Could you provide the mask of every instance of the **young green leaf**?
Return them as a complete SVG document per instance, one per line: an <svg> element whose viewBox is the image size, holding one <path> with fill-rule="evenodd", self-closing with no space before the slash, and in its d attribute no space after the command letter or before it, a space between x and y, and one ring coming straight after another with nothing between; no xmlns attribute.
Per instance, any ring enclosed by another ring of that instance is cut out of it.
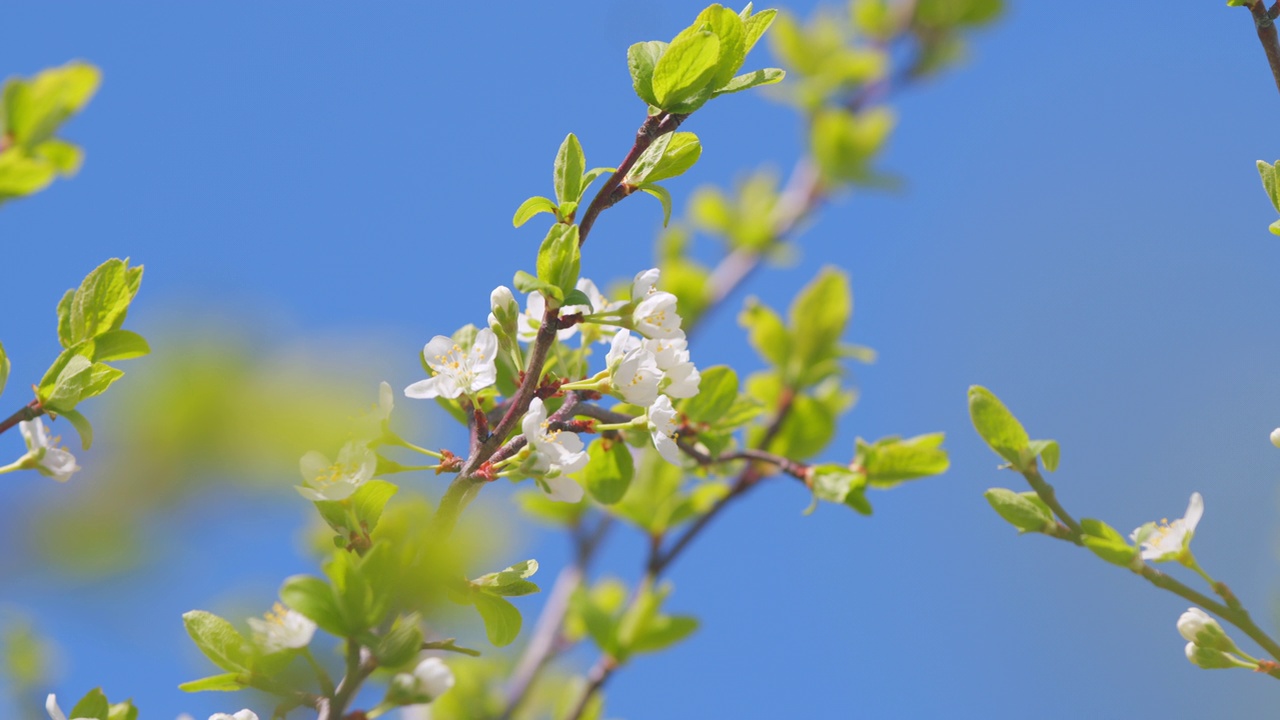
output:
<svg viewBox="0 0 1280 720"><path fill-rule="evenodd" d="M285 580L279 592L280 598L285 604L313 621L322 629L331 634L341 637L347 636L347 626L332 587L322 579L311 576L295 575Z"/></svg>
<svg viewBox="0 0 1280 720"><path fill-rule="evenodd" d="M777 312L761 303L754 297L748 297L744 304L744 308L738 317L739 325L747 329L749 341L760 356L776 368L785 368L789 358L791 342L789 334L782 319Z"/></svg>
<svg viewBox="0 0 1280 720"><path fill-rule="evenodd" d="M661 186L653 184L645 184L638 187L639 190L659 200L663 209L663 228L667 227L672 213L672 200L669 191Z"/></svg>
<svg viewBox="0 0 1280 720"><path fill-rule="evenodd" d="M76 410L65 410L61 412L60 416L68 421L77 432L80 438L83 450L90 450L93 440L93 428L85 416Z"/></svg>
<svg viewBox="0 0 1280 720"><path fill-rule="evenodd" d="M11 367L10 362L4 349L2 344L0 344L0 394L2 394L7 382Z"/></svg>
<svg viewBox="0 0 1280 720"><path fill-rule="evenodd" d="M372 479L362 484L349 499L355 517L358 523L362 524L367 532L372 532L376 527L386 505L393 496L398 492L399 488L392 483L377 479Z"/></svg>
<svg viewBox="0 0 1280 720"><path fill-rule="evenodd" d="M68 118L83 108L96 91L101 79L101 73L96 67L83 63L73 62L58 68L46 69L30 80L10 78L4 87L3 126L6 132L12 135L15 142L25 148L31 149L49 139Z"/></svg>
<svg viewBox="0 0 1280 720"><path fill-rule="evenodd" d="M681 412L694 422L713 423L725 414L734 404L738 396L739 382L736 372L728 366L720 365L707 368L703 370L698 394L684 401L681 405Z"/></svg>
<svg viewBox="0 0 1280 720"><path fill-rule="evenodd" d="M424 638L421 626L421 617L415 613L397 617L389 630L379 638L373 652L381 667L396 667L407 663L416 658L421 650Z"/></svg>
<svg viewBox="0 0 1280 720"><path fill-rule="evenodd" d="M488 639L493 645L501 647L510 644L519 634L522 624L522 618L518 609L506 599L483 593L477 592L472 594L472 601L484 623Z"/></svg>
<svg viewBox="0 0 1280 720"><path fill-rule="evenodd" d="M746 33L744 21L736 12L717 4L708 7L700 13L694 25L709 27L718 39L718 56L714 72L710 80L710 89L717 89L728 83L746 59Z"/></svg>
<svg viewBox="0 0 1280 720"><path fill-rule="evenodd" d="M675 132L666 134L657 139L642 155L625 179L626 184L634 186L657 182L684 174L695 164L700 157L702 150L701 142L693 132Z"/></svg>
<svg viewBox="0 0 1280 720"><path fill-rule="evenodd" d="M945 435L941 433L932 433L903 440L896 437L885 438L869 444L858 437L854 463L862 468L871 486L883 489L895 486L903 481L941 474L949 468L948 453L940 447Z"/></svg>
<svg viewBox="0 0 1280 720"><path fill-rule="evenodd" d="M653 76L655 67L668 48L667 43L659 41L650 41L633 44L629 47L627 55L629 68L635 92L649 106L658 107L659 103L654 93L653 84Z"/></svg>
<svg viewBox="0 0 1280 720"><path fill-rule="evenodd" d="M616 503L624 497L634 476L634 461L628 446L620 441L602 437L594 441L588 448L589 461L582 473L583 484L593 499L602 504L609 505Z"/></svg>
<svg viewBox="0 0 1280 720"><path fill-rule="evenodd" d="M1029 447L1030 440L1023 426L997 397L984 387L974 385L969 388L969 408L972 421L976 430L992 450L1017 468L1021 468L1024 456Z"/></svg>
<svg viewBox="0 0 1280 720"><path fill-rule="evenodd" d="M471 581L471 585L477 590L484 593L500 596L521 596L539 592L538 586L527 579L535 574L538 568L537 560L530 559L509 567L501 571L484 575Z"/></svg>
<svg viewBox="0 0 1280 720"><path fill-rule="evenodd" d="M540 292L544 297L554 301L557 306L562 305L566 294L557 286L548 283L524 271L517 271L513 279L513 286L519 292L527 294L536 291ZM468 421L465 415L461 418L464 423Z"/></svg>
<svg viewBox="0 0 1280 720"><path fill-rule="evenodd" d="M797 372L837 354L837 345L853 311L853 299L848 277L843 271L829 266L823 268L816 278L803 288L792 304L789 312L791 335L793 340L791 361Z"/></svg>
<svg viewBox="0 0 1280 720"><path fill-rule="evenodd" d="M546 213L557 214L557 205L549 199L541 196L535 196L529 198L520 205L513 218L513 226L519 228L539 213Z"/></svg>
<svg viewBox="0 0 1280 720"><path fill-rule="evenodd" d="M752 50L758 41L773 23L778 14L777 9L767 9L755 14L746 14L749 7L743 10L744 29L745 33L744 42L744 55Z"/></svg>
<svg viewBox="0 0 1280 720"><path fill-rule="evenodd" d="M127 260L111 259L94 269L73 293L68 303L66 296L58 307L61 316L65 303L66 314L65 321L60 317L59 329L63 346L68 347L111 330L118 330L124 322L129 305L139 289L143 271L143 266L129 267Z"/></svg>
<svg viewBox="0 0 1280 720"><path fill-rule="evenodd" d="M569 133L558 150L554 165L554 187L558 202L562 205L568 202L577 202L581 194L583 174L585 170L585 157L579 141L573 133Z"/></svg>
<svg viewBox="0 0 1280 720"><path fill-rule="evenodd" d="M203 678L183 683L178 686L181 691L189 693L211 691L231 692L245 689L246 685L241 682L242 674L233 672Z"/></svg>
<svg viewBox="0 0 1280 720"><path fill-rule="evenodd" d="M1039 457L1043 462L1046 469L1050 472L1056 471L1059 462L1060 452L1060 446L1055 440L1035 440L1028 443L1027 450L1031 457Z"/></svg>
<svg viewBox="0 0 1280 720"><path fill-rule="evenodd" d="M1122 567L1133 568L1140 560L1140 548L1129 544L1125 537L1106 523L1100 520L1085 517L1080 522L1081 529L1084 534L1081 539L1085 546L1097 556L1108 562Z"/></svg>
<svg viewBox="0 0 1280 720"><path fill-rule="evenodd" d="M234 672L241 672L248 669L251 659L251 655L245 638L227 621L211 613L196 610L187 612L183 616L184 625L188 633L199 648L210 660L223 669Z"/></svg>
<svg viewBox="0 0 1280 720"><path fill-rule="evenodd" d="M815 500L837 503L844 503L849 493L862 490L867 485L867 478L865 474L852 470L848 467L836 464L815 465L811 470L810 478Z"/></svg>
<svg viewBox="0 0 1280 720"><path fill-rule="evenodd" d="M707 98L713 88L707 88L716 72L720 54L720 41L714 33L694 26L686 29L676 36L652 69L652 90L658 107L671 112L688 113L700 106Z"/></svg>
<svg viewBox="0 0 1280 720"><path fill-rule="evenodd" d="M559 300L574 289L579 275L581 256L579 246L578 226L557 223L551 227L540 248L537 259L537 279L543 284L559 289Z"/></svg>
<svg viewBox="0 0 1280 720"><path fill-rule="evenodd" d="M76 703L70 713L70 718L79 719L109 720L110 705L103 691L98 687L89 692Z"/></svg>
<svg viewBox="0 0 1280 720"><path fill-rule="evenodd" d="M657 652L668 648L682 641L691 635L698 629L699 623L697 619L691 616L659 616L652 619L644 630L632 642L629 648L630 652L634 654Z"/></svg>
<svg viewBox="0 0 1280 720"><path fill-rule="evenodd" d="M736 76L713 93L712 98L743 91L757 87L774 84L783 80L786 72L778 68L765 68Z"/></svg>
<svg viewBox="0 0 1280 720"><path fill-rule="evenodd" d="M1056 523L1049 513L1044 510L1042 505L1036 504L1020 494L1004 488L992 488L985 492L984 496L992 507L1000 516L1023 532L1044 532Z"/></svg>

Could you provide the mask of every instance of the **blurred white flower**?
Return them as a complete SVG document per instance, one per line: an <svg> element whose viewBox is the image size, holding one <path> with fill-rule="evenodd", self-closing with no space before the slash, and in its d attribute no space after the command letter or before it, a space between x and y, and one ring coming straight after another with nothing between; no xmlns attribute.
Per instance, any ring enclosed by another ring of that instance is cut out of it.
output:
<svg viewBox="0 0 1280 720"><path fill-rule="evenodd" d="M450 338L437 335L424 347L423 356L434 376L411 385L405 389L405 395L412 398L425 399L440 397L455 398L464 392L470 394L496 383L496 353L498 348L497 337L491 329L485 327L477 333L473 346L465 351Z"/></svg>
<svg viewBox="0 0 1280 720"><path fill-rule="evenodd" d="M295 610L286 608L277 602L271 611L266 614L265 619L251 618L247 622L254 632L259 646L268 654L288 649L300 649L307 646L311 641L317 628L316 623Z"/></svg>
<svg viewBox="0 0 1280 720"><path fill-rule="evenodd" d="M51 477L60 482L65 482L77 471L81 469L76 463L76 459L72 453L58 445L60 438L50 437L40 416L32 420L20 422L19 427L27 448L27 453L23 460L25 468L35 469L45 476Z"/></svg>
<svg viewBox="0 0 1280 720"><path fill-rule="evenodd" d="M399 673L392 679L388 692L388 700L404 705L414 705L432 702L454 686L455 678L448 666L438 658L432 657L422 660L411 673Z"/></svg>
<svg viewBox="0 0 1280 720"><path fill-rule="evenodd" d="M1280 448L1280 428L1276 428L1271 432L1270 436L1270 440L1273 445Z"/></svg>
<svg viewBox="0 0 1280 720"><path fill-rule="evenodd" d="M1160 523L1150 522L1134 530L1129 538L1142 547L1141 556L1143 560L1158 562L1174 560L1178 560L1188 548L1196 527L1204 512L1203 497L1197 492L1192 494L1185 516L1170 522L1164 519Z"/></svg>
<svg viewBox="0 0 1280 720"><path fill-rule="evenodd" d="M349 498L361 485L372 477L376 470L377 456L364 443L350 442L342 447L335 462L331 463L324 454L314 451L309 452L300 459L300 471L307 485L294 487L302 496L313 501L340 501Z"/></svg>
<svg viewBox="0 0 1280 720"><path fill-rule="evenodd" d="M219 713L210 716L209 720L259 720L258 715L249 709L243 709L233 714Z"/></svg>

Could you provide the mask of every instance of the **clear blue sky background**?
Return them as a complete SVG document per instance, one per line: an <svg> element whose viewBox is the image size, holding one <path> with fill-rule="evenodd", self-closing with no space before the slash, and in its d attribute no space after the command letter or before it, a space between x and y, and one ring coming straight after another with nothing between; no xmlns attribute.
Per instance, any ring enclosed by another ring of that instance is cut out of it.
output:
<svg viewBox="0 0 1280 720"><path fill-rule="evenodd" d="M766 488L735 509L676 567L674 608L704 615L702 632L669 655L639 660L609 687L610 717L1241 717L1275 707L1276 683L1241 672L1204 673L1187 663L1173 623L1187 603L1065 544L1017 536L981 499L986 487L1016 484L970 429L964 391L974 382L995 388L1037 435L1063 442L1058 490L1069 508L1127 530L1147 520L1180 515L1194 489L1207 498L1196 554L1273 626L1280 456L1265 437L1280 422L1279 240L1252 162L1280 155L1274 133L1278 99L1246 12L1217 3L1023 3L977 38L967 66L899 99L902 122L882 165L910 179L904 194L855 196L830 209L805 237L799 265L758 275L749 291L781 306L825 262L850 270L858 306L849 339L878 349L880 363L857 371L864 397L828 456L844 459L855 437L946 430L954 467L946 476L875 496L872 519L828 507L801 518L807 500L790 484ZM102 92L65 133L89 152L81 176L0 211L4 312L0 337L21 361L8 402L54 348L53 307L60 293L106 256L130 256L148 267L135 326L161 333L174 308L198 306L288 343L304 336L333 343L373 331L394 339L395 357L369 358L397 388L421 377L415 354L428 337L484 318L488 290L532 262L538 230L510 228L511 211L527 196L549 192L551 158L567 130L579 134L592 165L616 164L644 113L629 87L623 52L632 41L671 37L700 9L692 2L555 4L140 4L8 7L0 70L24 74L80 57L104 67ZM28 609L65 649L57 691L76 695L101 682L113 698L133 694L147 718L242 707L238 697L183 696L174 686L208 670L188 647L177 616L249 581L270 589L285 575L310 569L293 541L302 513L294 497L247 512L232 499L204 496L151 533L179 536L173 558L233 558L110 583L78 584L35 576L6 582L0 600ZM800 136L793 114L756 96L716 101L690 122L707 148L691 179L672 182L679 207L697 182L729 183L748 166L790 167ZM588 244L583 272L604 281L647 267L660 215L652 200L638 198L606 214ZM694 348L700 363L754 361L726 311ZM548 579L565 557L557 538L534 536ZM639 544L615 544L603 565L635 568ZM40 491L48 497L94 481L92 466L69 486ZM39 484L34 476L13 476L7 486ZM5 503L22 502L25 490L6 489ZM147 381L139 363L125 382Z"/></svg>

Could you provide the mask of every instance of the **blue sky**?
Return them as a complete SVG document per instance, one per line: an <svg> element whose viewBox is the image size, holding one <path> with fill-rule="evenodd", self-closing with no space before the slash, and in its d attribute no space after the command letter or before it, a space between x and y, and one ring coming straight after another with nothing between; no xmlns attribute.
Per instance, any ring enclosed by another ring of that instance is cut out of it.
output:
<svg viewBox="0 0 1280 720"><path fill-rule="evenodd" d="M965 66L896 100L901 122L882 166L909 179L902 194L856 194L832 206L803 238L799 263L757 275L748 291L779 307L821 266L832 262L851 272L857 307L849 339L878 349L879 363L856 371L863 396L828 455L843 459L856 438L946 430L954 466L946 476L875 495L872 519L829 508L802 518L807 498L780 482L733 509L675 570L673 608L705 617L697 637L664 657L639 660L609 686L610 717L917 717L1242 716L1274 705L1271 685L1246 673L1206 673L1187 664L1173 623L1187 604L1064 544L1016 536L982 501L986 487L1017 485L970 429L964 391L975 382L994 388L1037 435L1062 441L1063 463L1054 479L1068 509L1125 528L1181 513L1194 489L1207 498L1196 554L1270 624L1275 595L1278 452L1265 439L1280 420L1280 341L1274 331L1280 249L1252 162L1280 155L1268 133L1278 99L1246 12L1213 3L1080 7L1023 1L973 43ZM0 211L1 278L10 306L0 336L17 363L8 401L29 381L19 373L55 353L52 310L60 293L106 256L130 256L148 269L133 321L161 351L175 312L225 317L265 343L312 342L359 355L361 338L382 337L367 378L403 387L421 376L415 353L429 337L484 318L488 290L532 262L539 231L509 226L520 200L550 191L550 162L566 131L578 133L591 165L614 165L625 152L644 109L630 90L623 53L629 43L674 35L701 6L660 0L516 5L101 5L12 7L0 68L21 75L77 57L102 66L106 82L88 110L65 133L88 150L81 176ZM174 686L204 670L184 642L177 615L246 582L266 587L308 567L292 541L304 510L287 498L245 513L234 497L203 497L148 532L181 537L171 558L254 557L252 568L223 560L98 585L35 576L6 584L0 600L27 609L65 650L57 690L73 695L102 682L113 697L133 694L150 718L241 707L225 697L184 697ZM725 185L755 165L791 166L801 141L794 115L762 98L737 96L713 103L689 122L706 149L694 173L671 184L678 205L701 182ZM609 210L592 233L583 273L601 280L648 268L660 211L642 197ZM754 364L730 312L722 312L693 350L700 363ZM612 545L601 566L634 569L641 548L633 537ZM558 539L530 533L549 577L565 556ZM6 503L29 499L38 477L10 476ZM44 500L95 481L91 467L69 486L37 491ZM125 382L146 382L142 362Z"/></svg>

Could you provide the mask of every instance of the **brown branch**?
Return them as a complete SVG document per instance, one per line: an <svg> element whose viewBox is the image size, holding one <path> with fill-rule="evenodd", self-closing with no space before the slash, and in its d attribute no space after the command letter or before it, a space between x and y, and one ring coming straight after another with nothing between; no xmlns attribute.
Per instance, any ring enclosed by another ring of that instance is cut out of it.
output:
<svg viewBox="0 0 1280 720"><path fill-rule="evenodd" d="M587 674L587 685L574 708L570 713L565 716L567 720L580 720L591 700L602 688L618 667L617 662L606 654L603 654Z"/></svg>
<svg viewBox="0 0 1280 720"><path fill-rule="evenodd" d="M1280 42L1275 25L1276 14L1269 12L1262 0L1257 0L1249 6L1255 25L1257 35L1266 56L1278 91L1280 91ZM1279 13L1280 4L1271 8Z"/></svg>
<svg viewBox="0 0 1280 720"><path fill-rule="evenodd" d="M4 433L20 423L26 421L30 421L46 413L45 409L41 406L40 401L37 399L24 406L7 418L0 422L0 434Z"/></svg>
<svg viewBox="0 0 1280 720"><path fill-rule="evenodd" d="M648 116L637 132L633 146L615 171L610 176L599 190L579 221L579 246L583 245L599 214L626 195L615 193L622 181L640 157L652 144L656 139L667 133L674 132L689 115L662 113Z"/></svg>

